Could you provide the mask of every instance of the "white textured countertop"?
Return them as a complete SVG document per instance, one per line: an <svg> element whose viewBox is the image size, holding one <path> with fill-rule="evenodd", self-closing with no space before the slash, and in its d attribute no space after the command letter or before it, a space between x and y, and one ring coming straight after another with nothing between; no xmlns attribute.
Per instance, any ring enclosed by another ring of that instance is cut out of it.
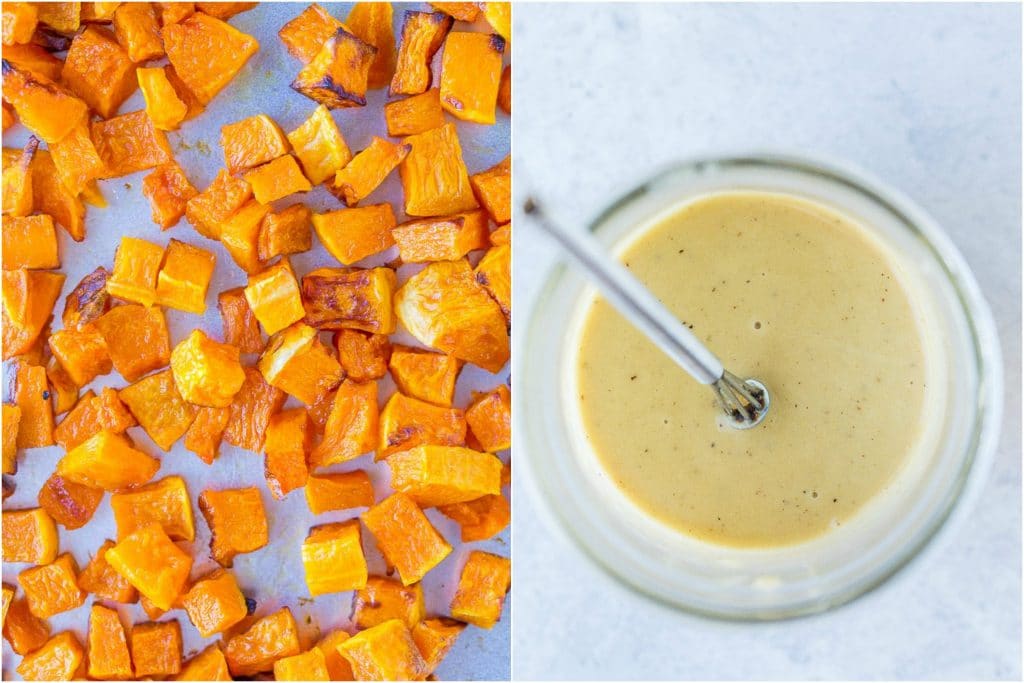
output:
<svg viewBox="0 0 1024 683"><path fill-rule="evenodd" d="M516 6L516 105L514 139L517 192L537 186L562 215L588 217L661 166L695 154L768 148L847 160L909 194L944 225L971 264L994 311L1000 332L1008 386L1002 439L994 468L978 505L947 542L868 595L830 614L780 623L740 624L699 619L637 597L597 568L540 517L529 490L517 483L514 531L514 676L523 679L739 679L1013 679L1021 677L1020 202L1020 8L1016 5L527 5ZM515 263L516 329L521 335L542 274L552 263L552 247L517 217Z"/></svg>

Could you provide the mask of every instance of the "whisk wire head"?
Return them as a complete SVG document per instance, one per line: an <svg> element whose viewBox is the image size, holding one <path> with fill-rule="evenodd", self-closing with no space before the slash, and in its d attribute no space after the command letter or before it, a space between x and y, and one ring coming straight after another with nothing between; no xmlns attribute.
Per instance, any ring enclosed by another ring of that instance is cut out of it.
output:
<svg viewBox="0 0 1024 683"><path fill-rule="evenodd" d="M748 429L754 427L762 421L767 413L771 401L767 389L763 383L754 379L741 380L726 369L720 378L712 384L720 405L734 428L741 429Z"/></svg>

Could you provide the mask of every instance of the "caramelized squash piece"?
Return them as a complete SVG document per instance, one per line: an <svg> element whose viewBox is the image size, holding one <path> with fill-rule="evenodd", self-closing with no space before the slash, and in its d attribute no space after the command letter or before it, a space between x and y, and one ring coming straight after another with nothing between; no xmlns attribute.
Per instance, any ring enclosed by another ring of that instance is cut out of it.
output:
<svg viewBox="0 0 1024 683"><path fill-rule="evenodd" d="M218 306L221 316L224 333L225 343L238 347L242 353L260 353L264 347L264 341L259 327L259 323L251 309L245 296L244 288L240 287L223 291L218 296Z"/></svg>
<svg viewBox="0 0 1024 683"><path fill-rule="evenodd" d="M137 590L106 561L105 552L115 545L112 540L105 540L103 544L99 547L85 568L78 576L78 585L84 591L106 600L127 604L135 602L138 598Z"/></svg>
<svg viewBox="0 0 1024 683"><path fill-rule="evenodd" d="M114 367L127 381L135 381L150 371L168 365L170 358L170 344L168 331L163 312L157 307L147 307L136 303L114 307L94 321L106 341L108 351Z"/></svg>
<svg viewBox="0 0 1024 683"><path fill-rule="evenodd" d="M49 638L50 630L47 622L33 615L30 611L26 599L13 599L8 607L4 623L3 634L10 644L13 651L20 655L27 655L43 646Z"/></svg>
<svg viewBox="0 0 1024 683"><path fill-rule="evenodd" d="M80 281L66 298L62 317L62 321L65 328L78 329L93 322L109 309L109 297L105 287L109 274L103 267L99 267Z"/></svg>
<svg viewBox="0 0 1024 683"><path fill-rule="evenodd" d="M358 519L344 522L324 525L312 528L302 546L301 556L305 571L306 582L312 596L361 589L367 585L367 566L361 543L361 531Z"/></svg>
<svg viewBox="0 0 1024 683"><path fill-rule="evenodd" d="M313 214L312 219L313 226L320 240L328 252L344 265L351 265L367 257L385 250L394 244L392 229L397 225L391 204L383 203L369 206L338 210L324 213Z"/></svg>
<svg viewBox="0 0 1024 683"><path fill-rule="evenodd" d="M372 484L366 472L360 469L352 472L317 475L310 475L305 486L305 493L308 506L311 512L316 515L331 511L373 506L375 496Z"/></svg>
<svg viewBox="0 0 1024 683"><path fill-rule="evenodd" d="M328 633L313 647L323 654L329 677L333 681L344 681L355 680L354 675L348 662L340 653L338 646L350 638L350 634L345 631L339 629Z"/></svg>
<svg viewBox="0 0 1024 683"><path fill-rule="evenodd" d="M20 411L17 441L17 449L44 447L54 444L53 431L54 427L53 410L50 400L48 383L45 368L21 362L17 364L14 382L14 400Z"/></svg>
<svg viewBox="0 0 1024 683"><path fill-rule="evenodd" d="M390 566L396 568L404 585L409 586L418 582L450 553L452 548L433 526L423 512L412 499L401 493L395 493L370 509L360 517L376 540L378 547Z"/></svg>
<svg viewBox="0 0 1024 683"><path fill-rule="evenodd" d="M222 244L239 267L248 274L258 273L265 266L259 258L259 239L262 223L271 211L271 207L254 199L249 201L219 226L217 231Z"/></svg>
<svg viewBox="0 0 1024 683"><path fill-rule="evenodd" d="M512 111L512 89L511 65L507 65L503 70L499 86L498 99L498 104L505 113L511 115Z"/></svg>
<svg viewBox="0 0 1024 683"><path fill-rule="evenodd" d="M15 45L5 45L3 49L3 57L13 64L22 68L26 71L39 74L55 82L62 82L62 70L66 61L54 56L43 47L35 44L17 44Z"/></svg>
<svg viewBox="0 0 1024 683"><path fill-rule="evenodd" d="M321 650L314 648L303 653L279 659L275 661L273 666L274 680L279 681L331 681L326 664L326 660Z"/></svg>
<svg viewBox="0 0 1024 683"><path fill-rule="evenodd" d="M322 46L311 61L303 67L291 85L292 89L331 109L365 106L370 71L378 50L343 28L339 28Z"/></svg>
<svg viewBox="0 0 1024 683"><path fill-rule="evenodd" d="M143 179L143 194L149 199L153 222L165 229L175 226L185 214L188 202L199 193L188 179L180 166L173 162L158 166Z"/></svg>
<svg viewBox="0 0 1024 683"><path fill-rule="evenodd" d="M265 546L269 540L266 514L258 489L253 487L239 489L211 490L204 491L199 497L199 507L211 531L210 547L213 558L222 566L230 568L236 555L255 551Z"/></svg>
<svg viewBox="0 0 1024 683"><path fill-rule="evenodd" d="M196 10L223 20L227 20L237 14L251 10L257 6L258 2L195 2Z"/></svg>
<svg viewBox="0 0 1024 683"><path fill-rule="evenodd" d="M445 217L410 220L394 228L392 234L398 246L400 258L405 263L424 263L434 261L454 261L466 256L470 251L487 248L489 244L488 224L486 214L482 211L474 211Z"/></svg>
<svg viewBox="0 0 1024 683"><path fill-rule="evenodd" d="M280 332L271 339L258 364L259 369L270 384L295 397L308 405L313 404L342 381L344 374L339 364L317 337L317 330L300 322Z"/></svg>
<svg viewBox="0 0 1024 683"><path fill-rule="evenodd" d="M427 670L431 672L435 670L454 645L462 631L466 628L466 624L452 619L442 618L426 619L412 626L411 631L413 639L427 666Z"/></svg>
<svg viewBox="0 0 1024 683"><path fill-rule="evenodd" d="M158 523L152 523L137 530L120 541L105 553L106 561L136 588L142 596L146 597L162 610L170 610L184 588L192 565L192 558L173 543Z"/></svg>
<svg viewBox="0 0 1024 683"><path fill-rule="evenodd" d="M85 653L76 636L71 631L64 631L51 638L38 648L23 657L16 670L25 681L72 681L84 663Z"/></svg>
<svg viewBox="0 0 1024 683"><path fill-rule="evenodd" d="M154 5L157 9L160 16L161 25L164 26L180 22L192 15L196 11L195 2L155 2Z"/></svg>
<svg viewBox="0 0 1024 683"><path fill-rule="evenodd" d="M359 382L380 379L387 373L389 360L392 350L391 343L386 335L370 334L354 330L343 329L334 333L333 340L339 361L348 379Z"/></svg>
<svg viewBox="0 0 1024 683"><path fill-rule="evenodd" d="M221 225L242 208L252 197L252 189L245 180L233 176L226 170L222 168L208 187L202 192L187 200L185 214L187 219L200 234L210 239L219 240L221 236Z"/></svg>
<svg viewBox="0 0 1024 683"><path fill-rule="evenodd" d="M172 368L147 376L120 390L119 397L152 440L164 451L169 451L172 445L183 436L195 418L197 408L183 398L178 388Z"/></svg>
<svg viewBox="0 0 1024 683"><path fill-rule="evenodd" d="M157 279L156 302L163 306L202 315L206 310L205 297L215 268L215 257L213 253L177 240L171 239L164 254L162 263Z"/></svg>
<svg viewBox="0 0 1024 683"><path fill-rule="evenodd" d="M26 2L9 2L4 4L0 13L0 20L2 20L2 41L4 46L29 43L32 39L38 24L38 12L34 3Z"/></svg>
<svg viewBox="0 0 1024 683"><path fill-rule="evenodd" d="M120 434L137 424L134 418L120 399L116 390L105 386L99 395L94 395L92 391L87 392L54 430L54 441L66 450L70 450L102 430Z"/></svg>
<svg viewBox="0 0 1024 683"><path fill-rule="evenodd" d="M181 671L182 653L182 642L179 623L176 619L164 622L137 624L131 628L131 655L137 677L155 677L159 678L176 675Z"/></svg>
<svg viewBox="0 0 1024 683"><path fill-rule="evenodd" d="M401 137L418 134L444 125L444 117L440 102L439 90L435 88L419 94L403 99L390 102L384 105L384 112L388 133L391 137Z"/></svg>
<svg viewBox="0 0 1024 683"><path fill-rule="evenodd" d="M477 19L480 11L479 3L475 2L431 2L430 4L434 9L448 14L457 20L471 23Z"/></svg>
<svg viewBox="0 0 1024 683"><path fill-rule="evenodd" d="M88 121L84 119L59 141L50 144L49 149L60 181L69 192L78 195L86 191L96 179L105 177L107 173L106 165L93 142Z"/></svg>
<svg viewBox="0 0 1024 683"><path fill-rule="evenodd" d="M237 74L249 59L259 48L258 42L252 37L239 31L219 19L200 12L193 14L184 20L163 28L163 40L167 56L177 75L192 94L203 104L209 103Z"/></svg>
<svg viewBox="0 0 1024 683"><path fill-rule="evenodd" d="M152 523L158 523L171 540L193 541L195 537L193 512L185 482L181 477L174 475L127 492L116 493L111 496L110 503L117 528L117 536L119 540Z"/></svg>
<svg viewBox="0 0 1024 683"><path fill-rule="evenodd" d="M446 39L442 60L440 92L441 107L457 118L471 122L489 125L495 123L495 110L500 84L505 41L501 36L472 32L451 32Z"/></svg>
<svg viewBox="0 0 1024 683"><path fill-rule="evenodd" d="M453 25L452 17L442 12L422 12L406 10L403 23L395 70L390 86L390 95L413 95L425 92L431 86L431 61Z"/></svg>
<svg viewBox="0 0 1024 683"><path fill-rule="evenodd" d="M51 357L46 363L46 376L52 391L51 400L54 414L59 415L67 412L75 406L79 397L79 386L67 373L56 358Z"/></svg>
<svg viewBox="0 0 1024 683"><path fill-rule="evenodd" d="M282 499L291 491L305 485L308 477L307 457L312 445L313 427L306 410L302 408L295 408L272 415L267 429L264 447L265 453L265 474L268 486L273 496L278 500Z"/></svg>
<svg viewBox="0 0 1024 683"><path fill-rule="evenodd" d="M39 22L47 25L59 34L71 34L77 31L81 22L81 2L55 2L53 3L41 3L37 4Z"/></svg>
<svg viewBox="0 0 1024 683"><path fill-rule="evenodd" d="M25 126L47 143L58 142L88 115L88 105L64 87L40 74L27 71L4 59L2 63L3 91L4 99L14 107L18 118Z"/></svg>
<svg viewBox="0 0 1024 683"><path fill-rule="evenodd" d="M40 619L47 619L55 615L78 607L84 602L86 595L77 585L77 566L72 556L66 553L57 558L51 563L26 569L19 573L18 580L24 592L30 611Z"/></svg>
<svg viewBox="0 0 1024 683"><path fill-rule="evenodd" d="M48 341L49 347L54 357L76 386L84 386L98 376L111 373L112 365L103 336L94 325L88 325L80 329L63 329L51 335Z"/></svg>
<svg viewBox="0 0 1024 683"><path fill-rule="evenodd" d="M32 137L23 150L3 149L3 160L2 183L3 191L2 206L4 214L12 216L28 216L35 208L35 200L33 183L32 162L36 154L39 141Z"/></svg>
<svg viewBox="0 0 1024 683"><path fill-rule="evenodd" d="M279 30L278 35L288 52L304 63L309 63L315 58L323 45L334 36L338 29L344 28L344 24L330 15L323 7L316 3L312 3L296 17L287 23Z"/></svg>
<svg viewBox="0 0 1024 683"><path fill-rule="evenodd" d="M48 512L55 522L70 530L82 527L92 518L104 495L103 489L85 485L68 480L57 474L52 474L39 490L38 499L40 506Z"/></svg>
<svg viewBox="0 0 1024 683"><path fill-rule="evenodd" d="M144 110L141 110L92 123L92 138L96 148L106 168L103 178L119 177L155 167L173 161L173 156L164 131L157 129Z"/></svg>
<svg viewBox="0 0 1024 683"><path fill-rule="evenodd" d="M406 144L393 144L379 137L374 136L369 146L354 156L351 161L335 174L332 192L341 199L350 207L355 206L360 201L374 192L387 177L402 161L410 151L410 146Z"/></svg>
<svg viewBox="0 0 1024 683"><path fill-rule="evenodd" d="M151 480L160 466L160 461L134 448L125 436L102 430L70 451L57 462L56 473L70 481L110 491L140 486Z"/></svg>
<svg viewBox="0 0 1024 683"><path fill-rule="evenodd" d="M116 10L123 3L119 2L81 2L80 19L81 23L110 23Z"/></svg>
<svg viewBox="0 0 1024 683"><path fill-rule="evenodd" d="M58 533L53 520L42 507L23 510L6 510L2 512L2 552L4 562L22 562L37 565L49 564L56 559L58 547Z"/></svg>
<svg viewBox="0 0 1024 683"><path fill-rule="evenodd" d="M483 2L482 6L484 17L493 29L507 41L511 41L511 3L507 2Z"/></svg>
<svg viewBox="0 0 1024 683"><path fill-rule="evenodd" d="M269 213L263 220L260 227L258 243L258 256L261 261L269 261L278 256L285 256L308 251L312 248L311 211L304 205L296 204L276 213Z"/></svg>
<svg viewBox="0 0 1024 683"><path fill-rule="evenodd" d="M474 271L476 281L484 287L490 295L499 305L506 320L507 325L511 326L511 248L508 244L491 248L478 263Z"/></svg>
<svg viewBox="0 0 1024 683"><path fill-rule="evenodd" d="M204 638L226 631L243 620L248 615L245 597L242 593L233 574L223 569L217 569L194 583L181 600L190 620Z"/></svg>
<svg viewBox="0 0 1024 683"><path fill-rule="evenodd" d="M257 274L249 276L244 292L250 309L268 335L273 335L303 318L305 313L298 282L288 260L284 259L278 263Z"/></svg>
<svg viewBox="0 0 1024 683"><path fill-rule="evenodd" d="M442 407L404 396L396 391L391 397L380 414L379 433L376 455L378 460L385 458L390 454L411 449L419 445L462 446L465 442L467 427L463 411L459 409Z"/></svg>
<svg viewBox="0 0 1024 683"><path fill-rule="evenodd" d="M246 380L231 406L228 422L223 435L224 440L229 444L255 452L261 452L266 429L271 415L280 409L286 398L284 392L268 384L259 370L254 367L245 367Z"/></svg>
<svg viewBox="0 0 1024 683"><path fill-rule="evenodd" d="M46 150L37 150L32 158L30 166L33 202L35 211L50 215L76 241L82 241L85 236L85 228L84 224L85 208L81 199L66 188L61 181L50 152ZM8 173L5 167L4 174Z"/></svg>
<svg viewBox="0 0 1024 683"><path fill-rule="evenodd" d="M376 382L360 383L346 380L338 388L324 430L323 438L310 454L309 465L313 469L347 461L373 450L376 445L379 415L377 402L378 388Z"/></svg>
<svg viewBox="0 0 1024 683"><path fill-rule="evenodd" d="M361 632L341 643L338 648L342 655L350 664L356 680L420 680L426 677L428 669L412 637L408 627L401 620L393 619L379 624Z"/></svg>
<svg viewBox="0 0 1024 683"><path fill-rule="evenodd" d="M258 114L221 127L220 143L224 153L226 167L233 175L264 164L288 153L290 148L283 132L276 122L265 114Z"/></svg>
<svg viewBox="0 0 1024 683"><path fill-rule="evenodd" d="M283 155L246 173L244 177L252 188L254 197L260 204L267 204L295 193L307 192L313 187L304 175L295 158L290 155Z"/></svg>
<svg viewBox="0 0 1024 683"><path fill-rule="evenodd" d="M440 216L459 213L477 208L477 203L472 191L455 126L449 123L440 127L404 139L413 148L398 167L404 191L405 211L409 216Z"/></svg>
<svg viewBox="0 0 1024 683"><path fill-rule="evenodd" d="M471 176L470 181L477 198L486 209L495 223L500 224L508 223L511 218L511 159L508 155L503 161L483 172Z"/></svg>
<svg viewBox="0 0 1024 683"><path fill-rule="evenodd" d="M511 564L509 559L481 551L472 551L463 567L456 594L451 605L451 615L462 621L473 624L481 628L490 629L499 620L505 596L509 589L511 578Z"/></svg>
<svg viewBox="0 0 1024 683"><path fill-rule="evenodd" d="M223 653L218 644L213 644L187 662L179 675L173 680L184 681L229 681L233 680L228 669L227 662Z"/></svg>
<svg viewBox="0 0 1024 683"><path fill-rule="evenodd" d="M167 75L167 69L163 67L145 68L141 67L136 70L137 82L144 96L145 106L145 111L157 129L165 131L176 130L188 115L188 105L181 99Z"/></svg>
<svg viewBox="0 0 1024 683"><path fill-rule="evenodd" d="M171 368L175 384L184 400L195 405L213 407L229 407L245 380L245 374L239 358L239 348L211 340L201 329L196 329L184 340L177 345L171 355Z"/></svg>
<svg viewBox="0 0 1024 683"><path fill-rule="evenodd" d="M196 418L186 433L184 439L184 445L186 449L194 453L209 466L219 456L219 447L231 413L230 407L222 408L200 407L197 411Z"/></svg>
<svg viewBox="0 0 1024 683"><path fill-rule="evenodd" d="M351 152L327 107L321 104L316 108L311 116L297 128L286 136L300 162L305 175L313 185L317 185L331 178L353 158Z"/></svg>
<svg viewBox="0 0 1024 683"><path fill-rule="evenodd" d="M402 394L440 406L451 407L454 396L456 382L462 367L462 362L452 356L401 345L394 345L389 362L389 369L398 389Z"/></svg>
<svg viewBox="0 0 1024 683"><path fill-rule="evenodd" d="M353 597L351 618L358 629L363 630L396 618L411 628L425 617L426 611L422 585L405 586L400 582L381 577L370 577L367 581L366 586L355 593Z"/></svg>
<svg viewBox="0 0 1024 683"><path fill-rule="evenodd" d="M98 604L93 604L90 611L88 633L88 674L90 678L100 680L127 680L133 677L132 663L126 635L118 611Z"/></svg>
<svg viewBox="0 0 1024 683"><path fill-rule="evenodd" d="M15 356L27 353L36 344L51 318L54 305L63 285L65 276L60 273L55 273L20 269L13 271L4 271L2 277L2 308L3 360L7 360Z"/></svg>
<svg viewBox="0 0 1024 683"><path fill-rule="evenodd" d="M274 662L285 657L296 655L300 652L297 626L289 608L285 607L256 621L248 630L229 639L225 646L224 652L231 675L237 678L253 676L259 673L272 670Z"/></svg>
<svg viewBox="0 0 1024 683"><path fill-rule="evenodd" d="M157 59L165 55L159 22L156 10L152 3L123 2L113 15L113 27L119 43L124 47L132 61L137 63Z"/></svg>
<svg viewBox="0 0 1024 683"><path fill-rule="evenodd" d="M391 472L391 485L397 491L403 492L424 508L470 501L485 495L495 495L500 493L502 464L498 458L490 454L459 447L424 445L390 455L386 460Z"/></svg>
<svg viewBox="0 0 1024 683"><path fill-rule="evenodd" d="M394 270L384 267L366 269L354 268L339 269L325 268L314 270L302 278L302 290L307 323L321 329L356 329L379 334L391 334L395 329L395 317L393 313L392 301L397 280Z"/></svg>
<svg viewBox="0 0 1024 683"><path fill-rule="evenodd" d="M55 226L51 216L41 215L20 217L10 216L4 219L2 235L2 264L4 270L14 270L19 268L36 269L55 269L61 266Z"/></svg>
<svg viewBox="0 0 1024 683"><path fill-rule="evenodd" d="M156 290L158 275L164 256L164 248L142 239L123 236L115 255L113 272L107 281L106 289L111 295L126 301L152 306L156 300Z"/></svg>
<svg viewBox="0 0 1024 683"><path fill-rule="evenodd" d="M4 403L2 407L2 418L0 422L2 426L2 451L3 474L15 474L17 469L17 436L21 413L20 408L16 405Z"/></svg>

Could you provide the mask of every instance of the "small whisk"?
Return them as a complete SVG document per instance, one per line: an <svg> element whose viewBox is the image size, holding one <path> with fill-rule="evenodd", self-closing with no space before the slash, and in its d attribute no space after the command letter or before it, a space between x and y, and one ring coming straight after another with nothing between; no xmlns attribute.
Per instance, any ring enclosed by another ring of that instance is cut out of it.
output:
<svg viewBox="0 0 1024 683"><path fill-rule="evenodd" d="M534 223L557 241L562 247L590 275L590 280L613 306L689 374L702 384L710 385L730 425L738 429L749 429L759 424L769 411L770 395L765 385L756 379L741 379L725 369L720 360L683 324L628 270L601 250L597 243L580 231L570 231L551 221L534 199L528 199L523 208Z"/></svg>

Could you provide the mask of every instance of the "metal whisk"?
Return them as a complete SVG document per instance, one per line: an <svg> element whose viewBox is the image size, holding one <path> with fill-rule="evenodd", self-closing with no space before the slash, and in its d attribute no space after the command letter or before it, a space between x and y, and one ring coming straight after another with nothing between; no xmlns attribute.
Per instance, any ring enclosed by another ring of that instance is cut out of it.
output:
<svg viewBox="0 0 1024 683"><path fill-rule="evenodd" d="M763 420L770 406L769 392L762 382L751 378L742 380L726 370L719 359L684 325L628 270L601 250L599 246L581 231L569 231L550 220L533 198L526 200L524 211L534 222L558 242L590 276L590 280L611 304L697 381L711 387L731 426L740 429L751 429Z"/></svg>

